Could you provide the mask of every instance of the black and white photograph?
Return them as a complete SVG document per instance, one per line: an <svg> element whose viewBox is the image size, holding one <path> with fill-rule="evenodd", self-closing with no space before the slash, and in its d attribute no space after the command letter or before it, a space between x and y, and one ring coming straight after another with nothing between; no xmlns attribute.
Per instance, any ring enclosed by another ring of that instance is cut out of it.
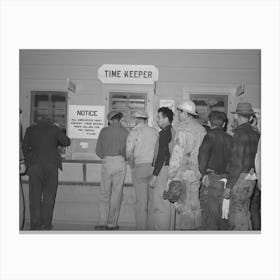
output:
<svg viewBox="0 0 280 280"><path fill-rule="evenodd" d="M0 280L208 280L280 280L280 275L280 65L280 2L276 0L62 0L0 0L0 249Z"/></svg>
<svg viewBox="0 0 280 280"><path fill-rule="evenodd" d="M188 230L233 231L261 231L261 156L260 151L261 121L261 51L257 49L231 50L174 50L170 49L148 50L23 50L19 51L20 71L20 158L21 166L20 229L24 231L32 230L149 231L184 231Z"/></svg>

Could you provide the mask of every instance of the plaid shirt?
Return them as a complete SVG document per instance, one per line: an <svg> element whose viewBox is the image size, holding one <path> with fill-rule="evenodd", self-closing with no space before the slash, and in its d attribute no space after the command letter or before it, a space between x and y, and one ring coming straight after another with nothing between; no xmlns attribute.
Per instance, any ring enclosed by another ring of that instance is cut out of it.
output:
<svg viewBox="0 0 280 280"><path fill-rule="evenodd" d="M245 123L237 127L234 132L235 132L233 139L233 144L232 155L230 163L229 172L229 177L227 185L228 188L232 188L237 181L241 173L247 173L253 168L255 168L254 162L257 150L259 138L259 134L253 129L249 123Z"/></svg>

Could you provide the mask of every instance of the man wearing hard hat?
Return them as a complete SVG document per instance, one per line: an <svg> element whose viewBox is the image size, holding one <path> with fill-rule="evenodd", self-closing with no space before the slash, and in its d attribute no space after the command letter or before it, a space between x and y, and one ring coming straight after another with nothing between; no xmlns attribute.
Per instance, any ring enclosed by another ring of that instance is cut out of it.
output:
<svg viewBox="0 0 280 280"><path fill-rule="evenodd" d="M151 201L153 197L153 189L148 186L153 173L153 169L152 165L156 143L158 138L158 133L156 129L148 126L148 114L143 111L137 111L132 115L135 119L136 125L128 135L126 146L126 156L131 169L133 184L135 189L136 199L135 209L136 229L139 230L146 230L152 228Z"/></svg>
<svg viewBox="0 0 280 280"><path fill-rule="evenodd" d="M100 214L100 218L99 225L94 228L97 230L116 230L120 227L117 225L121 206L123 191L123 186L126 173L125 148L128 132L122 125L120 122L123 116L122 112L115 111L111 111L108 115L109 126L102 129L97 140L96 153L102 160L100 195L100 202L99 206Z"/></svg>
<svg viewBox="0 0 280 280"><path fill-rule="evenodd" d="M177 110L179 123L175 137L175 145L171 157L169 167L169 180L175 182L180 181L184 188L183 201L179 204L175 201L175 206L180 214L180 222L179 229L199 229L202 225L202 216L199 198L199 193L201 174L199 170L198 157L199 148L206 133L205 128L199 124L196 118L197 115L195 103L189 100L185 100L178 105Z"/></svg>

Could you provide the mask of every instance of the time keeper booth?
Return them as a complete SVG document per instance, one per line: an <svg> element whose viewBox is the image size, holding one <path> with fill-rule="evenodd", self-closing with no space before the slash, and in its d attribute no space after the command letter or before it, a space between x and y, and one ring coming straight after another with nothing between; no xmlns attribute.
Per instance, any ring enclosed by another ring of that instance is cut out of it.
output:
<svg viewBox="0 0 280 280"><path fill-rule="evenodd" d="M135 110L144 109L149 115L149 125L156 127L156 117L157 109L161 106L167 106L174 110L177 103L183 99L192 99L196 104L200 122L206 125L208 113L212 110L221 110L227 113L229 117L228 131L231 129L232 119L230 112L234 110L238 102L246 101L251 103L256 111L260 116L260 50L255 50L20 50L20 105L22 109L22 121L23 131L42 116L47 116L60 125L65 132L71 139L71 145L63 153L63 172L59 172L59 185L54 214L54 225L66 226L70 229L75 229L76 225L91 229L98 221L98 208L101 160L95 155L95 148L98 135L103 126L107 126L106 114L111 110L117 110L124 113L122 124L130 130L135 124L132 115ZM133 207L135 196L131 181L130 171L128 168L125 183L123 201L119 220L119 224L125 228L131 229L135 226ZM24 176L23 183L26 205L28 205L28 177ZM29 217L28 206L26 208L26 220L28 225ZM176 130L177 121L175 117L174 126Z"/></svg>

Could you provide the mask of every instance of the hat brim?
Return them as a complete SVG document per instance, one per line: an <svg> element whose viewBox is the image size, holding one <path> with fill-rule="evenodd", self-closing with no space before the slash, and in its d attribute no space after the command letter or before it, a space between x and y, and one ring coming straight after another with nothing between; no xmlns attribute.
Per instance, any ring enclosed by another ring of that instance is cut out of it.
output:
<svg viewBox="0 0 280 280"><path fill-rule="evenodd" d="M234 112L230 112L233 114L248 115L253 115L256 113L253 111L242 111L244 112L240 111L236 111Z"/></svg>
<svg viewBox="0 0 280 280"><path fill-rule="evenodd" d="M195 116L199 115L195 112L183 109L179 107L176 108L183 111L183 112L187 112L187 113Z"/></svg>

